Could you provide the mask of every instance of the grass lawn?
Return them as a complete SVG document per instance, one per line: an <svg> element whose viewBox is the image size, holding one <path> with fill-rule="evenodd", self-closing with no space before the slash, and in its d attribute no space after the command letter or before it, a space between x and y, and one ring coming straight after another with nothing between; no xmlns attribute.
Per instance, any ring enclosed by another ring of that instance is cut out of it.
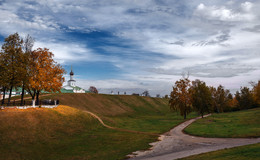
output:
<svg viewBox="0 0 260 160"><path fill-rule="evenodd" d="M153 114L155 115L140 115L121 117L111 117L107 118L106 123L112 126L113 126L130 130L153 133L163 133L168 131L175 126L176 126L184 121L183 117L182 117L176 113L170 113L166 114L162 114L160 115ZM192 113L187 116L187 119L189 119L197 116L197 114L193 113Z"/></svg>
<svg viewBox="0 0 260 160"><path fill-rule="evenodd" d="M184 130L188 134L206 137L260 137L260 108L255 108L255 109L233 112L217 114L213 114L213 115L206 118L200 119L193 123Z"/></svg>
<svg viewBox="0 0 260 160"><path fill-rule="evenodd" d="M259 160L260 156L260 143L256 144L250 145L238 147L227 149L205 153L188 157L186 158L182 158L181 160L220 160Z"/></svg>

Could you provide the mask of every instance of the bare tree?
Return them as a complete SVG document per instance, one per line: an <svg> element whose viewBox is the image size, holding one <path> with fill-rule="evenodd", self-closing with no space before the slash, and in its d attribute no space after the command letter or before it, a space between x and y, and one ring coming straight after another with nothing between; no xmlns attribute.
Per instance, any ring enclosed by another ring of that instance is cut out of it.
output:
<svg viewBox="0 0 260 160"><path fill-rule="evenodd" d="M189 79L190 73L188 70L185 74L184 70L181 75L182 75L183 79Z"/></svg>
<svg viewBox="0 0 260 160"><path fill-rule="evenodd" d="M27 52L31 53L32 51L33 46L35 41L34 38L33 38L28 34L23 40L23 50L25 53L29 53Z"/></svg>
<svg viewBox="0 0 260 160"><path fill-rule="evenodd" d="M150 97L148 90L145 90L142 94L143 96Z"/></svg>

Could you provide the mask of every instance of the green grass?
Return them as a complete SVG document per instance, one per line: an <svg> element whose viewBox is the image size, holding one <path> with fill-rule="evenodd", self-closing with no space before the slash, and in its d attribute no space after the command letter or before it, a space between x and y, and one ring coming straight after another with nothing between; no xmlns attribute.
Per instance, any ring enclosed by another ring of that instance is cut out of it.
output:
<svg viewBox="0 0 260 160"><path fill-rule="evenodd" d="M50 159L54 160L59 159L122 159L132 151L149 148L148 143L157 140L155 136L139 134L124 132L108 129L100 125L98 121L82 111L65 106L61 106L56 109L36 109L17 111L19 110L4 111L0 112L0 159L2 160L15 159L19 160L20 159L32 160L37 159Z"/></svg>
<svg viewBox="0 0 260 160"><path fill-rule="evenodd" d="M188 157L187 158L183 158L180 160L212 160L210 159L219 160L259 160L260 156L260 143L256 144L250 145L238 147L227 149L205 153Z"/></svg>
<svg viewBox="0 0 260 160"><path fill-rule="evenodd" d="M198 120L187 127L184 131L189 134L206 137L260 137L260 108L257 108L253 109L228 113L214 114L211 116Z"/></svg>
<svg viewBox="0 0 260 160"><path fill-rule="evenodd" d="M95 113L103 119L105 123L115 127L131 130L153 133L162 133L167 131L185 120L180 115L175 112L170 111L167 99L136 96L121 95L83 94L56 94L48 98L54 98L60 100L61 104L67 105L83 110L87 110ZM195 112L186 117L187 119L191 118L196 117Z"/></svg>
<svg viewBox="0 0 260 160"><path fill-rule="evenodd" d="M57 94L45 97L42 99L53 98L59 98L62 104L70 105L71 107L62 106L55 109L18 110L11 112L0 111L0 160L17 159L17 160L26 159L51 159L55 160L62 159L109 159L124 159L126 155L131 153L137 150L141 150L149 148L149 143L156 141L157 136L144 134L132 133L108 129L100 125L98 121L81 110L89 110L101 116L107 124L115 127L151 133L162 133L167 131L185 120L178 114L170 111L167 100L165 99L143 97L131 96L117 96L105 95L83 94ZM189 117L195 117L194 113Z"/></svg>
<svg viewBox="0 0 260 160"><path fill-rule="evenodd" d="M111 117L106 121L109 125L130 130L153 133L162 133L166 132L170 129L184 121L183 118L175 113L167 113L169 114L157 115L142 115L123 117ZM195 117L196 115L197 114L193 113L188 116L187 115L187 119Z"/></svg>

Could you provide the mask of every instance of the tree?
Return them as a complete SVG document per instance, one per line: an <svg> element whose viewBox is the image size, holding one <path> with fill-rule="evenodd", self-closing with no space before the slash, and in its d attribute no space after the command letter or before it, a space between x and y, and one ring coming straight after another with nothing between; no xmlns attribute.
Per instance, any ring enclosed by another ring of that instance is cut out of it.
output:
<svg viewBox="0 0 260 160"><path fill-rule="evenodd" d="M181 79L178 81L176 81L174 87L173 85L173 90L171 93L169 103L171 109L175 111L180 111L181 116L185 116L184 117L185 120L188 113L189 114L191 111L192 104L191 101L191 94L189 90L190 86L191 86L190 81L189 79L185 78L186 79Z"/></svg>
<svg viewBox="0 0 260 160"><path fill-rule="evenodd" d="M203 118L204 113L207 112L209 113L212 106L213 100L212 101L212 96L209 87L205 85L207 84L205 82L198 80L196 80L192 82L192 88L191 86L190 90L192 94L192 105L198 112L202 117Z"/></svg>
<svg viewBox="0 0 260 160"><path fill-rule="evenodd" d="M215 112L219 113L224 111L225 110L229 110L227 109L231 107L229 105L231 100L230 97L230 92L229 90L225 90L223 86L221 85L220 84L217 88L217 89L213 87L210 87L210 89L213 99L213 106L212 110ZM232 95L231 96L232 98Z"/></svg>
<svg viewBox="0 0 260 160"><path fill-rule="evenodd" d="M26 84L30 83L29 82L29 77L30 77L29 73L29 69L30 57L32 53L32 48L34 44L34 40L29 34L24 38L23 43L23 49L22 62L23 60L22 65L21 72L22 72L21 76L22 84L22 90L21 101L20 105L23 105L24 92Z"/></svg>
<svg viewBox="0 0 260 160"><path fill-rule="evenodd" d="M1 91L3 92L2 105L4 104L5 100L5 95L8 88L9 83L8 74L7 69L8 71L7 63L7 59L3 57L5 57L3 52L0 52L0 83Z"/></svg>
<svg viewBox="0 0 260 160"><path fill-rule="evenodd" d="M150 97L150 95L148 91L149 90L145 90L142 94L143 96Z"/></svg>
<svg viewBox="0 0 260 160"><path fill-rule="evenodd" d="M39 100L39 95L41 91L54 92L59 92L61 88L64 81L64 79L63 75L66 71L58 64L53 59L54 54L48 50L50 49L44 48L45 49L39 48L38 49L33 51L30 57L30 61L29 74L30 76L28 85L26 87L27 90L30 94L32 96L32 100L34 101L36 95L36 104L38 104Z"/></svg>
<svg viewBox="0 0 260 160"><path fill-rule="evenodd" d="M5 69L6 74L7 72L6 83L10 82L9 83L8 87L10 87L8 102L9 105L10 101L10 100L12 93L13 88L19 86L21 81L22 59L22 47L23 41L20 37L18 33L17 33L9 35L6 39L5 37L5 42L2 46L2 59L3 57L5 64L4 64L6 71Z"/></svg>
<svg viewBox="0 0 260 160"><path fill-rule="evenodd" d="M240 92L237 91L235 95L235 97L238 102L238 108L241 109L245 109L252 108L254 104L254 100L252 92L250 91L248 87L244 87L240 89Z"/></svg>
<svg viewBox="0 0 260 160"><path fill-rule="evenodd" d="M253 86L253 90L251 91L253 91L253 95L256 105L260 106L260 79L257 84L256 82Z"/></svg>
<svg viewBox="0 0 260 160"><path fill-rule="evenodd" d="M156 97L159 98L161 97L160 94L156 94Z"/></svg>
<svg viewBox="0 0 260 160"><path fill-rule="evenodd" d="M93 93L98 94L98 90L95 88L97 87L91 86L90 85L89 90L92 94Z"/></svg>

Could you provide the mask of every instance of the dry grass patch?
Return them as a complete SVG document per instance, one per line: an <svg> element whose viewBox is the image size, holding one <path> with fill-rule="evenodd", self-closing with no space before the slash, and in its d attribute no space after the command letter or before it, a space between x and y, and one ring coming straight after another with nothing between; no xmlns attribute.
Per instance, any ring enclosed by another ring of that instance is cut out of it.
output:
<svg viewBox="0 0 260 160"><path fill-rule="evenodd" d="M14 142L18 144L22 144L25 142L34 142L37 140L45 141L47 139L51 139L56 137L61 132L67 134L72 135L82 130L87 126L85 125L95 121L92 117L74 108L66 106L61 105L56 108L52 109L42 108L18 109L5 109L0 112L0 137L1 137L0 141L4 144L10 144Z"/></svg>

